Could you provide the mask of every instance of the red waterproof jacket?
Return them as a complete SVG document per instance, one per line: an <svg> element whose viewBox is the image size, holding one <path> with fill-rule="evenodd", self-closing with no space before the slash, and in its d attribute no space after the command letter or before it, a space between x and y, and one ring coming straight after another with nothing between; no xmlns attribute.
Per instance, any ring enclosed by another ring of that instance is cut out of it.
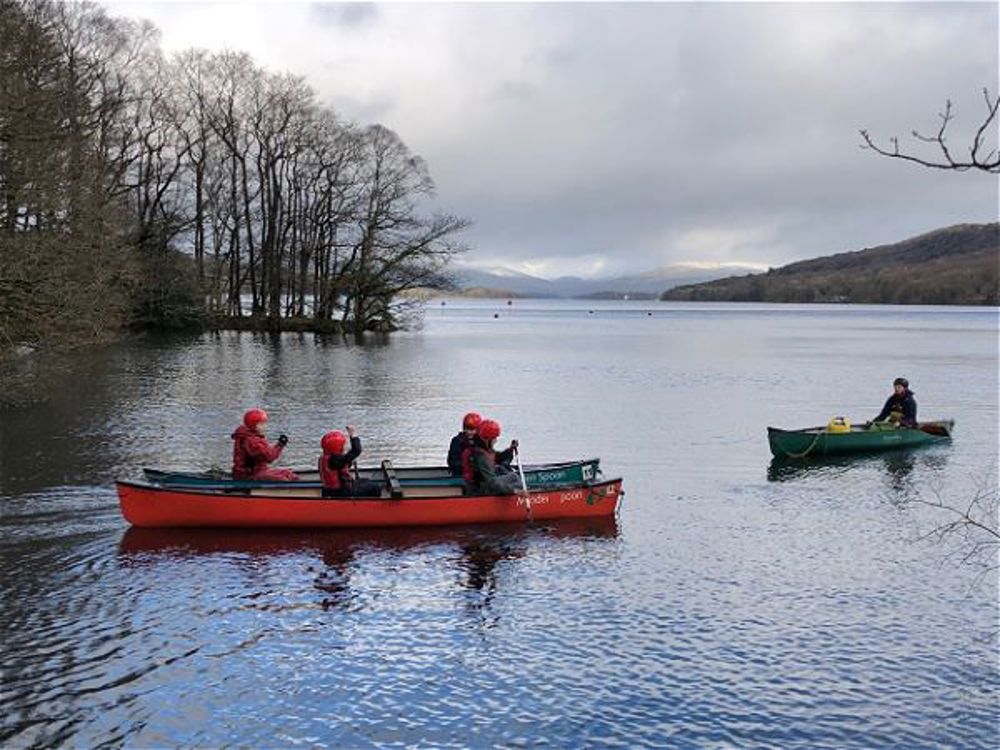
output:
<svg viewBox="0 0 1000 750"><path fill-rule="evenodd" d="M513 448L497 452L490 449L478 437L473 439L472 443L462 449L461 456L462 477L469 486L477 484L476 456L479 456L480 475L483 469L491 476L495 474L495 468L497 464L509 464L513 455Z"/></svg>
<svg viewBox="0 0 1000 750"><path fill-rule="evenodd" d="M350 470L351 465L362 453L361 439L355 436L350 439L351 449L345 454L336 454L324 453L318 462L324 490L349 495L355 491L355 482Z"/></svg>
<svg viewBox="0 0 1000 750"><path fill-rule="evenodd" d="M283 450L283 446L278 443L272 445L262 436L241 424L231 435L234 442L232 475L234 479L241 480L254 479L257 474L267 469L268 464L276 460Z"/></svg>
<svg viewBox="0 0 1000 750"><path fill-rule="evenodd" d="M330 466L330 458L332 454L324 454L319 460L319 470L324 488L329 490L338 491L345 487L350 487L353 482L349 464L344 464L338 469Z"/></svg>

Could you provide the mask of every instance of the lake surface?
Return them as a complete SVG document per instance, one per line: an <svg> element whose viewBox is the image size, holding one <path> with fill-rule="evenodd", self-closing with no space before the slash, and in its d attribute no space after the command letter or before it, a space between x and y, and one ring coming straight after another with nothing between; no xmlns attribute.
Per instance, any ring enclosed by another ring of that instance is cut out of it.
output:
<svg viewBox="0 0 1000 750"><path fill-rule="evenodd" d="M2 746L411 746L995 748L998 740L997 576L970 560L961 537L926 535L951 517L926 502L967 503L977 491L996 492L998 401L997 311L993 309L735 305L451 300L429 304L422 329L362 345L295 335L228 334L120 345L59 358L26 359L3 374L9 405L0 410L0 507L2 511ZM313 466L322 432L352 422L364 440L367 462L441 463L463 412L474 408L502 422L505 438L517 437L528 463L600 455L606 475L622 475L627 495L614 522L376 531L176 532L129 529L118 511L112 479L138 476L141 467L228 466L233 428L253 404L270 411L270 433L290 435L284 465ZM772 467L764 428L820 425L836 414L863 421L877 414L897 374L910 378L923 418L956 418L953 444L846 461Z"/></svg>

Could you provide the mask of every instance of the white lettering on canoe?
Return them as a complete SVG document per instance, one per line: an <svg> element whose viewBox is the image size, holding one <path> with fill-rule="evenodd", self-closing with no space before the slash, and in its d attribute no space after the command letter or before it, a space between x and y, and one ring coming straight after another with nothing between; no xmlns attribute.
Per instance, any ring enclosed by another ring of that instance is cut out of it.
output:
<svg viewBox="0 0 1000 750"><path fill-rule="evenodd" d="M549 482L560 481L565 478L565 472L540 472L534 475L541 482Z"/></svg>

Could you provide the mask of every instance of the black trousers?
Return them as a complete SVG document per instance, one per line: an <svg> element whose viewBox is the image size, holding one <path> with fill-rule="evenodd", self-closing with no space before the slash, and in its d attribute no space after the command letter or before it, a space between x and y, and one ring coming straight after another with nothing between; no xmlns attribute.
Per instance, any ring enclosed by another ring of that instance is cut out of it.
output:
<svg viewBox="0 0 1000 750"><path fill-rule="evenodd" d="M322 497L327 498L350 497L380 497L382 489L381 483L366 479L358 479L345 484L338 490L329 489L324 487L322 491Z"/></svg>

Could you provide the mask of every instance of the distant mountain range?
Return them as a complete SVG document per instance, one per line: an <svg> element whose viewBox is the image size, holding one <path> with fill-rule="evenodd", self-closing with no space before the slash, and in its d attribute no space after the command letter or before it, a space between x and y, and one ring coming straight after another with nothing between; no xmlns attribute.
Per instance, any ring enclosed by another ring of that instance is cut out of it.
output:
<svg viewBox="0 0 1000 750"><path fill-rule="evenodd" d="M502 267L486 269L460 267L456 272L460 288L470 296L499 297L574 298L655 298L665 290L683 284L693 284L729 276L736 272L748 272L756 269L748 266L730 265L708 268L685 264L677 264L654 269L637 275L600 279L587 279L571 276L545 279Z"/></svg>
<svg viewBox="0 0 1000 750"><path fill-rule="evenodd" d="M660 296L666 300L711 301L822 302L921 304L999 305L1000 298L1000 223L962 224L934 231L896 243L797 262L770 271L673 287Z"/></svg>

